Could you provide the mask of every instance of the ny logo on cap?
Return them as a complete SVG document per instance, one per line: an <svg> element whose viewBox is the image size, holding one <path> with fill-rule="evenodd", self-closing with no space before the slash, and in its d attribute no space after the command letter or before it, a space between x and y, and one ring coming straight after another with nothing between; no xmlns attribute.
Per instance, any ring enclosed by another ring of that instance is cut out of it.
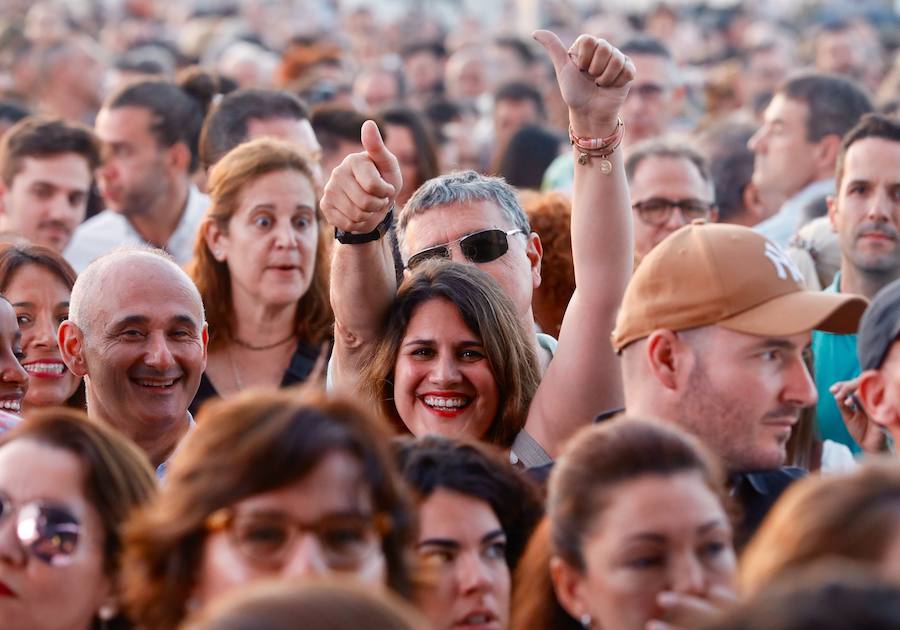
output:
<svg viewBox="0 0 900 630"><path fill-rule="evenodd" d="M797 267L794 263L778 246L771 242L767 241L765 248L765 256L772 262L775 267L778 277L783 280L787 279L788 272L796 283L801 283L803 280L802 275Z"/></svg>

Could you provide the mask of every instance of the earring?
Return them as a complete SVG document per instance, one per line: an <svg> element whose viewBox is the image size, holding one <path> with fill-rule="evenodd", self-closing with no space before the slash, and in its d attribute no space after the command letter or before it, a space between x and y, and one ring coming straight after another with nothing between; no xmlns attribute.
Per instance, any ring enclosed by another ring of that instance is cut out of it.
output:
<svg viewBox="0 0 900 630"><path fill-rule="evenodd" d="M591 628L592 622L592 618L590 614L586 613L581 615L579 620L582 626L587 629Z"/></svg>
<svg viewBox="0 0 900 630"><path fill-rule="evenodd" d="M117 612L117 607L113 604L105 604L100 607L98 614L99 618L104 621L108 621L112 620L115 616Z"/></svg>

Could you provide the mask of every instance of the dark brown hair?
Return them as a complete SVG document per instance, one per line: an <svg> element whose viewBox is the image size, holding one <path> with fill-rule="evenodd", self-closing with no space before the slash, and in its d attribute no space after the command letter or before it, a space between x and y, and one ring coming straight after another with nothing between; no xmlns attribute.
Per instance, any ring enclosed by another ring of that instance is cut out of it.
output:
<svg viewBox="0 0 900 630"><path fill-rule="evenodd" d="M4 134L0 143L0 178L7 187L11 186L15 178L22 169L22 163L25 158L50 158L66 153L74 153L84 158L91 176L100 163L100 152L99 143L93 132L85 126L77 123L70 123L61 119L36 116L32 116L19 121Z"/></svg>
<svg viewBox="0 0 900 630"><path fill-rule="evenodd" d="M521 569L540 573L522 577L513 599L513 628L552 628L564 630L581 628L581 624L563 611L556 598L549 575L549 558L557 556L577 571L586 571L583 549L602 515L609 508L610 496L619 485L649 475L666 477L684 473L697 473L727 509L729 503L725 483L725 473L718 461L693 437L670 426L651 421L624 417L582 429L569 441L550 475L547 506L548 530L543 538L534 537L527 552ZM533 548L549 544L549 548Z"/></svg>
<svg viewBox="0 0 900 630"><path fill-rule="evenodd" d="M281 488L306 476L331 452L346 452L359 460L375 513L385 515L391 527L381 541L391 588L405 596L411 589L407 554L413 539L414 517L388 453L385 438L368 414L353 403L308 388L298 389L248 391L228 400L217 400L203 407L197 419L197 427L188 435L173 458L162 492L151 506L136 515L126 533L125 601L136 621L146 628L173 628L185 617L188 598L196 584L206 536L205 522L212 513L252 496Z"/></svg>
<svg viewBox="0 0 900 630"><path fill-rule="evenodd" d="M867 138L878 138L892 142L900 143L900 123L897 118L873 113L863 115L858 123L844 136L836 161L836 173L835 178L837 190L839 191L842 179L846 155L852 145Z"/></svg>
<svg viewBox="0 0 900 630"><path fill-rule="evenodd" d="M539 383L538 365L531 341L527 339L509 298L491 276L473 266L439 260L424 263L402 284L391 309L382 339L372 358L363 370L361 388L379 407L382 415L401 433L409 432L395 408L393 389L393 374L400 346L408 325L419 306L432 300L443 299L455 306L467 327L481 339L499 394L497 414L482 440L508 448L524 425L530 404Z"/></svg>
<svg viewBox="0 0 900 630"><path fill-rule="evenodd" d="M312 185L314 179L308 163L288 143L268 138L261 138L240 145L220 160L210 172L209 191L211 203L197 237L193 258L186 269L202 295L211 334L209 344L210 350L222 347L233 338L235 327L230 274L227 263L216 260L211 253L203 236L208 223L214 223L227 234L229 221L237 211L244 188L259 177L270 173L293 170L306 177ZM328 251L322 219L317 209L317 249L313 276L309 288L297 304L295 319L297 336L313 344L320 344L330 337L333 320L329 297L329 268Z"/></svg>

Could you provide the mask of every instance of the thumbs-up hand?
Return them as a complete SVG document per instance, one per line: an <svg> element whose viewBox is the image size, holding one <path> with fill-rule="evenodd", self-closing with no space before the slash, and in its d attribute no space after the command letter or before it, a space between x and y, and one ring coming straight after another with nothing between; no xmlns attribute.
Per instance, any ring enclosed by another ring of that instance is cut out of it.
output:
<svg viewBox="0 0 900 630"><path fill-rule="evenodd" d="M385 217L402 185L402 178L397 158L386 147L376 124L370 119L363 124L361 138L364 150L347 156L332 172L325 186L320 208L326 220L339 230L356 233L365 233L374 230Z"/></svg>
<svg viewBox="0 0 900 630"><path fill-rule="evenodd" d="M553 64L562 96L569 109L570 122L576 135L588 137L605 137L614 131L617 117L628 91L628 87L635 75L635 67L630 59L607 41L587 35L580 35L568 50L554 33L546 30L537 30L532 36L545 48Z"/></svg>

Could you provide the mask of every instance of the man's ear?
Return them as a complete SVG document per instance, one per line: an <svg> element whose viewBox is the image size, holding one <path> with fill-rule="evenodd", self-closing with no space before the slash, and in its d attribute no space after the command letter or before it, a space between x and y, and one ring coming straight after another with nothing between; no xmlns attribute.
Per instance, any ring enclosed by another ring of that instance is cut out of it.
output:
<svg viewBox="0 0 900 630"><path fill-rule="evenodd" d="M9 190L5 184L0 178L0 222L4 221L6 214L7 198Z"/></svg>
<svg viewBox="0 0 900 630"><path fill-rule="evenodd" d="M58 332L58 344L60 348L62 359L70 371L78 377L83 377L88 374L86 362L84 358L84 347L83 332L73 322L66 320L61 323Z"/></svg>
<svg viewBox="0 0 900 630"><path fill-rule="evenodd" d="M817 174L820 176L832 177L834 173L834 167L840 148L842 140L841 136L837 134L828 134L814 144L813 159L817 169Z"/></svg>
<svg viewBox="0 0 900 630"><path fill-rule="evenodd" d="M531 265L533 289L537 289L541 283L541 264L543 252L542 245L539 235L532 231L527 237L526 250L526 254Z"/></svg>
<svg viewBox="0 0 900 630"><path fill-rule="evenodd" d="M864 410L871 420L880 426L887 428L896 427L900 428L900 413L894 408L886 394L886 389L883 374L878 370L866 370L860 375L857 393Z"/></svg>
<svg viewBox="0 0 900 630"><path fill-rule="evenodd" d="M585 578L580 571L558 556L553 556L550 561L550 573L553 586L557 599L562 607L576 620L580 619L587 611L583 596Z"/></svg>
<svg viewBox="0 0 900 630"><path fill-rule="evenodd" d="M182 174L188 172L192 157L190 148L183 142L177 142L166 150L168 158L168 164L174 173Z"/></svg>
<svg viewBox="0 0 900 630"><path fill-rule="evenodd" d="M223 262L227 259L227 252L226 247L227 239L227 235L215 220L210 219L206 219L199 228L207 247L216 261Z"/></svg>
<svg viewBox="0 0 900 630"><path fill-rule="evenodd" d="M646 358L651 372L663 387L670 390L675 390L682 386L690 370L686 354L687 346L674 331L663 329L653 332L648 338L645 346Z"/></svg>
<svg viewBox="0 0 900 630"><path fill-rule="evenodd" d="M839 232L839 227L838 223L840 219L838 210L836 197L833 195L828 195L826 198L826 203L828 211L828 217L832 232L837 233Z"/></svg>

